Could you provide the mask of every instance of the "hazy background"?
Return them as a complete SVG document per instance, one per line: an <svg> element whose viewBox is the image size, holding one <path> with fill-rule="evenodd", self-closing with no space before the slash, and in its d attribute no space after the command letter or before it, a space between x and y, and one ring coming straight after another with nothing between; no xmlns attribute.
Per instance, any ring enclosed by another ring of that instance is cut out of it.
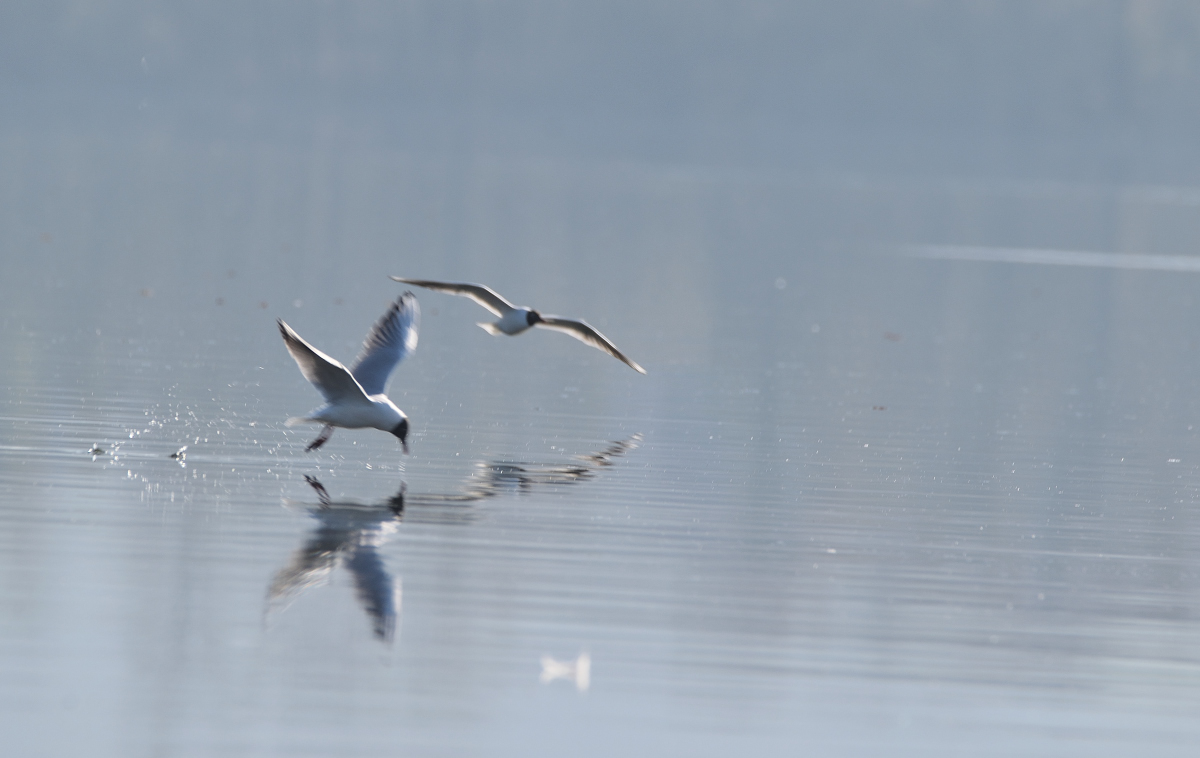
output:
<svg viewBox="0 0 1200 758"><path fill-rule="evenodd" d="M16 755L613 755L796 755L1191 755L1200 733L1200 523L1194 518L1200 355L1195 273L906 258L905 245L1194 256L1200 238L1200 7L1192 2L636 3L3 3L0 7L0 390L0 722ZM396 371L389 393L413 420L412 457L385 434L339 431L317 455L302 452L315 430L282 426L319 402L279 342L276 317L343 361L400 289L387 274L486 282L515 301L591 321L650 372L645 376L558 334L493 339L471 324L487 314L472 303L418 290L424 316L418 351ZM637 445L575 483L498 484L492 496L457 511L414 505L377 549L404 596L393 643L376 640L344 565L282 609L270 607L266 588L318 528L306 475L319 477L338 501L379 502L396 493L459 494L488 466L562 467L622 439ZM594 658L591 689L538 681L542 654L568 659L585 650ZM166 456L188 444L186 468Z"/></svg>
<svg viewBox="0 0 1200 758"><path fill-rule="evenodd" d="M340 146L450 155L506 155L736 168L1102 182L1189 182L1197 170L1197 38L1200 12L1189 2L866 2L824 3L618 2L602 3L5 3L0 73L6 132L104 133L112 141L140 144L155 137L176 144L266 143L307 153Z"/></svg>

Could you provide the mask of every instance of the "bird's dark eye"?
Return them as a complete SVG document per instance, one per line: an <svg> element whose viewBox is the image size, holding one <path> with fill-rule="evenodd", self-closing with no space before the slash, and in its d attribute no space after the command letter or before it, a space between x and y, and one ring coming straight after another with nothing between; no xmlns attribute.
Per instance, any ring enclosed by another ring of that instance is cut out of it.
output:
<svg viewBox="0 0 1200 758"><path fill-rule="evenodd" d="M402 442L405 441L408 431L408 419L402 419L392 431L393 434L399 438Z"/></svg>

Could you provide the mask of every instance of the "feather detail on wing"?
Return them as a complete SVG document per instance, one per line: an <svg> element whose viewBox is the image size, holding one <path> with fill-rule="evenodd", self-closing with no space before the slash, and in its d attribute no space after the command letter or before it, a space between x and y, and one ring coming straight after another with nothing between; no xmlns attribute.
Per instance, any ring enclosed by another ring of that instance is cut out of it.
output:
<svg viewBox="0 0 1200 758"><path fill-rule="evenodd" d="M498 316L502 316L516 307L493 290L485 285L469 283L451 283L426 280L407 279L395 276L390 276L393 280L437 291L460 296L468 297Z"/></svg>
<svg viewBox="0 0 1200 758"><path fill-rule="evenodd" d="M363 389L344 365L311 346L280 318L277 322L287 348L303 374L320 392L329 403L358 399L368 402Z"/></svg>
<svg viewBox="0 0 1200 758"><path fill-rule="evenodd" d="M420 310L416 297L410 292L405 292L377 322L366 337L362 351L351 373L369 396L384 393L391 373L397 364L414 351L417 345L420 317Z"/></svg>
<svg viewBox="0 0 1200 758"><path fill-rule="evenodd" d="M555 316L542 316L535 326L556 330L570 335L617 358L640 373L646 374L645 369L621 353L612 342L592 326L583 321L565 319Z"/></svg>

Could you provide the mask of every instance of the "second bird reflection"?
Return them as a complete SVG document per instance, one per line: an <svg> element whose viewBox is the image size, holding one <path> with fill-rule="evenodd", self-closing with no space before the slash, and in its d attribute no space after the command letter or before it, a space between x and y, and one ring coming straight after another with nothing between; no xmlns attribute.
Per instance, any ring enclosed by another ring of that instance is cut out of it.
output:
<svg viewBox="0 0 1200 758"><path fill-rule="evenodd" d="M472 503L509 491L527 492L537 486L573 484L593 477L598 469L612 465L612 460L637 447L642 438L639 433L568 464L544 464L508 461L480 461L458 493L431 493L407 494L404 484L390 499L372 504L333 500L319 480L306 474L305 479L318 496L317 504L300 504L318 523L302 546L294 552L289 563L276 574L268 587L266 613L268 618L282 610L305 589L327 583L339 564L351 573L359 603L370 618L374 635L386 644L392 641L401 604L401 580L392 576L378 551L397 531L404 518L429 523L464 523L473 519L471 511L435 507Z"/></svg>

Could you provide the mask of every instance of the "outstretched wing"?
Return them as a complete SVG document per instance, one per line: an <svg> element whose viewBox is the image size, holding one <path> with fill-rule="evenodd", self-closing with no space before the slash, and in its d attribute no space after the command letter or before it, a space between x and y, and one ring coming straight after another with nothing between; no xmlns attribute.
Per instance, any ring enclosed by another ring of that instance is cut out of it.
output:
<svg viewBox="0 0 1200 758"><path fill-rule="evenodd" d="M515 306L487 286L469 283L451 283L423 280L407 279L395 276L390 276L393 280L441 292L468 297L498 316L502 316L506 313L515 309Z"/></svg>
<svg viewBox="0 0 1200 758"><path fill-rule="evenodd" d="M420 313L419 305L413 293L407 291L397 300L372 328L365 341L363 349L352 371L353 376L369 396L384 393L390 375L396 365L415 350L418 340Z"/></svg>
<svg viewBox="0 0 1200 758"><path fill-rule="evenodd" d="M555 316L542 316L540 321L534 325L563 332L572 336L615 357L640 373L646 374L645 369L621 353L612 342L592 326L583 321L565 319Z"/></svg>
<svg viewBox="0 0 1200 758"><path fill-rule="evenodd" d="M305 378L311 382L330 403L357 399L368 403L363 389L344 365L311 346L280 318L277 322L288 350L296 362Z"/></svg>

